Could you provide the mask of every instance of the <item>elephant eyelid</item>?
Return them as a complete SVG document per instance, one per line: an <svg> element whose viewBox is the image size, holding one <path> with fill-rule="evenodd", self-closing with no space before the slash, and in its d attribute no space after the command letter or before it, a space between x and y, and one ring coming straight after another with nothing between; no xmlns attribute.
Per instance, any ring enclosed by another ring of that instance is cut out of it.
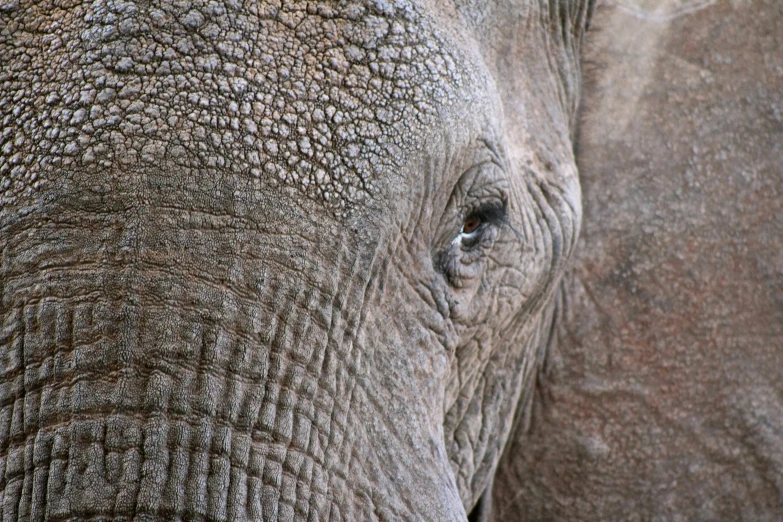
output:
<svg viewBox="0 0 783 522"><path fill-rule="evenodd" d="M465 219L461 234L469 235L474 234L480 230L486 225L500 226L507 223L507 213L505 204L492 203L484 205L469 213ZM470 223L472 231L464 232Z"/></svg>

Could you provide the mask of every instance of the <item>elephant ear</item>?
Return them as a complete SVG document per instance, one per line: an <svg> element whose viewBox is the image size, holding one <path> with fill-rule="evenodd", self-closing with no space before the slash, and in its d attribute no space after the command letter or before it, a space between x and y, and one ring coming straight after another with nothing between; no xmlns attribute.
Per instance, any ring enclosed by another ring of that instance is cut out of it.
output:
<svg viewBox="0 0 783 522"><path fill-rule="evenodd" d="M776 2L623 1L598 12L585 56L596 65L586 86L578 155L584 206L583 227L572 270L565 283L560 323L553 331L558 351L549 353L555 370L539 381L539 396L530 426L521 425L509 442L494 479L492 509L495 520L783 520L783 204L783 38L783 4Z"/></svg>

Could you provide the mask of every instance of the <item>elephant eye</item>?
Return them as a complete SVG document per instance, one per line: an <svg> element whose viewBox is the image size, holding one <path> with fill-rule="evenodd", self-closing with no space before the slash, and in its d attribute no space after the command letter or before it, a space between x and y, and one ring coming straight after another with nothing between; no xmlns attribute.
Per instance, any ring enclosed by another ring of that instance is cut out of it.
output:
<svg viewBox="0 0 783 522"><path fill-rule="evenodd" d="M462 228L460 232L462 236L469 236L478 231L484 228L484 225L494 225L499 226L505 224L506 220L506 213L505 204L487 204L468 214L464 220Z"/></svg>
<svg viewBox="0 0 783 522"><path fill-rule="evenodd" d="M463 219L460 232L443 251L436 254L434 260L434 265L446 278L450 285L458 288L464 280L474 277L480 272L481 261L486 253L492 246L498 235L500 228L507 224L505 201L492 201L468 211Z"/></svg>
<svg viewBox="0 0 783 522"><path fill-rule="evenodd" d="M464 234L470 234L477 230L482 223L481 217L473 215L474 216L470 216L464 221L461 233Z"/></svg>

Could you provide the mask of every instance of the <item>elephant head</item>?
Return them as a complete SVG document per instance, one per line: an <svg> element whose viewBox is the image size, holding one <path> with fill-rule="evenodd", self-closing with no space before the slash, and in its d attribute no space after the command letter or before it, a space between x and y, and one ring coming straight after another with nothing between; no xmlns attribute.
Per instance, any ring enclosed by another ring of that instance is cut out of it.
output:
<svg viewBox="0 0 783 522"><path fill-rule="evenodd" d="M550 321L553 290L574 245L580 221L580 193L571 142L579 89L579 48L592 5L588 0L301 2L186 1L169 3L111 0L5 3L0 6L0 229L1 269L0 484L4 520L464 520L490 481L515 418L524 421Z"/></svg>

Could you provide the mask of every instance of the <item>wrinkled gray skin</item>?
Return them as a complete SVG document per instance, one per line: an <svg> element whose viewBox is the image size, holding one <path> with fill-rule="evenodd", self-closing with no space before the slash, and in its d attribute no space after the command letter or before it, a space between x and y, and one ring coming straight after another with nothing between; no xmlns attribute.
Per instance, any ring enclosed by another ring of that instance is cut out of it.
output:
<svg viewBox="0 0 783 522"><path fill-rule="evenodd" d="M494 480L494 511L497 520L574 521L783 521L783 184L783 3L778 0L661 1L623 0L596 11L585 46L585 83L577 159L583 191L583 226L572 269L564 281L559 326L553 331L547 368L540 381L531 426L514 434Z"/></svg>
<svg viewBox="0 0 783 522"><path fill-rule="evenodd" d="M572 145L579 88L579 49L590 6L582 0L324 2L249 3L195 0L161 4L117 0L20 2L0 1L0 360L0 481L2 520L309 520L464 520L491 479L517 412L527 410L552 317L551 299L576 240L582 208Z"/></svg>

